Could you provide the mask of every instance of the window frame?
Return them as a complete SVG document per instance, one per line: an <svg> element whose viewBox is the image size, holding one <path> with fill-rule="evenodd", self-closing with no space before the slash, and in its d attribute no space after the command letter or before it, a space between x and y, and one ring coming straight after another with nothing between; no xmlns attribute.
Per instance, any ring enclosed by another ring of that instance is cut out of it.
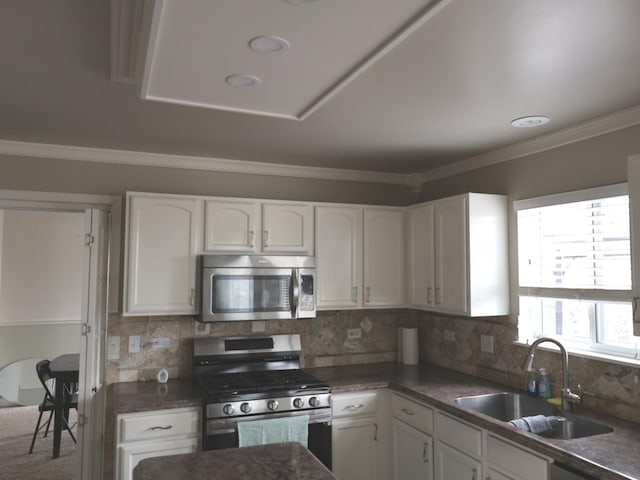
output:
<svg viewBox="0 0 640 480"><path fill-rule="evenodd" d="M633 317L635 307L633 277L632 240L632 227L631 210L629 214L630 256L630 265L632 277L632 284L629 289L606 289L562 288L520 286L518 230L518 211L523 210L625 195L629 197L629 188L627 183L616 184L520 200L513 202L515 222L515 263L517 293L519 342L528 343L534 338L541 336L553 336L563 341L569 350L604 354L622 358L637 358L640 340L631 348L602 343L603 322L597 320L603 304L608 302L629 304L631 308ZM520 313L522 306L521 297L539 298L541 307L543 299L582 300L593 302L589 309L589 341L580 341L561 335L550 334L544 331L542 317L537 321L525 321Z"/></svg>

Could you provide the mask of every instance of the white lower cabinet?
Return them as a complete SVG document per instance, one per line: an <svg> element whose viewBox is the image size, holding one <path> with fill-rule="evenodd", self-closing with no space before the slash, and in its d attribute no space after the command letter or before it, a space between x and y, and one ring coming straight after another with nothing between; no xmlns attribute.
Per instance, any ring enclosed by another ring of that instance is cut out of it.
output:
<svg viewBox="0 0 640 480"><path fill-rule="evenodd" d="M435 480L481 480L482 476L482 462L463 453L453 448L442 442L437 441L435 447Z"/></svg>
<svg viewBox="0 0 640 480"><path fill-rule="evenodd" d="M489 433L486 438L487 452L486 457L488 466L487 471L486 480L547 480L549 476L549 463L547 459L527 450L525 450Z"/></svg>
<svg viewBox="0 0 640 480"><path fill-rule="evenodd" d="M116 480L131 480L134 467L142 460L148 458L196 452L199 448L200 438L200 409L196 407L134 413L121 414L116 417L116 457L115 476Z"/></svg>
<svg viewBox="0 0 640 480"><path fill-rule="evenodd" d="M429 480L433 479L433 450L432 437L412 427L397 419L392 418L392 427L393 456L394 474L394 480Z"/></svg>
<svg viewBox="0 0 640 480"><path fill-rule="evenodd" d="M379 424L378 411L378 397L384 395L386 390L376 391L339 394L333 394L332 399L333 418L332 425L332 469L335 476L340 480L374 480L385 477L379 475L379 470L384 471L384 462L379 458L380 448L378 435L383 433L385 429Z"/></svg>

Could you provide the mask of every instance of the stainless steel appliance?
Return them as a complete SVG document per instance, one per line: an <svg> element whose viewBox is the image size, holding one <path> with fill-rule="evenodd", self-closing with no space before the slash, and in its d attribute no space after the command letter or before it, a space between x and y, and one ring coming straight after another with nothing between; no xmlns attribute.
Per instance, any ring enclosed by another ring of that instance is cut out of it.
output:
<svg viewBox="0 0 640 480"><path fill-rule="evenodd" d="M308 449L330 469L331 465L331 390L328 384L300 369L301 348L299 334L252 337L214 338L194 338L194 377L205 398L203 438L203 450L238 447L238 422L303 415L309 415L308 430Z"/></svg>
<svg viewBox="0 0 640 480"><path fill-rule="evenodd" d="M228 255L205 255L200 258L201 312L198 318L201 322L249 320L311 318L316 317L315 280L315 257Z"/></svg>

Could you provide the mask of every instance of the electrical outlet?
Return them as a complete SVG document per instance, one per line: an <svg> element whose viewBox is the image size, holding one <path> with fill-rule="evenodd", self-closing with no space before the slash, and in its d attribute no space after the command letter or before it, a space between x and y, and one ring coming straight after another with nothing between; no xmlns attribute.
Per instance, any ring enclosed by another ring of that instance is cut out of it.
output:
<svg viewBox="0 0 640 480"><path fill-rule="evenodd" d="M454 342L455 340L455 331L445 329L444 332L444 340Z"/></svg>
<svg viewBox="0 0 640 480"><path fill-rule="evenodd" d="M119 360L120 356L120 336L108 336L107 339L107 360Z"/></svg>
<svg viewBox="0 0 640 480"><path fill-rule="evenodd" d="M359 328L354 328L352 329L348 329L347 334L347 339L351 341L359 339L362 337L362 330Z"/></svg>
<svg viewBox="0 0 640 480"><path fill-rule="evenodd" d="M170 338L166 337L159 337L155 338L151 338L151 348L154 349L164 348L168 348L170 344Z"/></svg>
<svg viewBox="0 0 640 480"><path fill-rule="evenodd" d="M141 337L138 335L131 335L129 337L128 352L131 353L136 353L140 352L140 341Z"/></svg>
<svg viewBox="0 0 640 480"><path fill-rule="evenodd" d="M481 351L487 353L494 353L493 342L494 338L493 336L485 335L481 335Z"/></svg>

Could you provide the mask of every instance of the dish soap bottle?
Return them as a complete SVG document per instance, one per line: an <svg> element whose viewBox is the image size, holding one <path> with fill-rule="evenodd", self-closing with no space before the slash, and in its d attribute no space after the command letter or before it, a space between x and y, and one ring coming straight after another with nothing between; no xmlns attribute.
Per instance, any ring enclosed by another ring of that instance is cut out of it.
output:
<svg viewBox="0 0 640 480"><path fill-rule="evenodd" d="M545 368L540 368L540 379L538 382L538 397L546 400L551 397L551 388L550 384L549 377Z"/></svg>
<svg viewBox="0 0 640 480"><path fill-rule="evenodd" d="M533 397L537 397L538 395L538 382L536 376L535 370L531 370L529 374L527 382L527 391L529 396Z"/></svg>

